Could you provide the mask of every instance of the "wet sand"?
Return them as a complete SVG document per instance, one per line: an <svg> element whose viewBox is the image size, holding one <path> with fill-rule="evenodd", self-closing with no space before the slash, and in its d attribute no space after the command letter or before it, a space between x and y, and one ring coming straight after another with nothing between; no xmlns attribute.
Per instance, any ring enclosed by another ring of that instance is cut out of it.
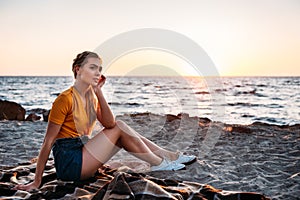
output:
<svg viewBox="0 0 300 200"><path fill-rule="evenodd" d="M234 191L253 192L261 194L272 199L299 199L300 185L300 125L290 126L280 126L258 123L247 125L225 124L217 122L212 122L208 119L182 115L178 116L168 115L163 116L145 113L143 114L118 116L118 118L126 122L141 134L162 146L171 150L177 150L198 156L198 160L192 164L187 166L185 170L173 172L149 172L149 164L139 160L122 150L107 163L110 168L128 172L128 170L142 173L161 180L168 179L191 182L199 184L207 184L215 188L227 191ZM47 124L41 121L31 122L1 121L0 126L1 134L0 138L1 152L0 156L1 170L1 194L6 194L2 198L23 197L21 198L32 197L33 192L22 196L20 191L13 191L8 194L8 190L3 190L11 187L17 182L25 182L31 180L33 174L29 168L34 169L34 164L24 162L36 157L44 136ZM40 190L51 190L49 183L55 180L53 161L48 162L48 170L45 176L49 175L48 187L44 186ZM93 190L85 190L78 186L76 190L88 195L87 199L92 198L98 192ZM82 196L72 190L66 195L72 198ZM12 166L19 166L19 169L12 169ZM85 183L87 188L92 183ZM116 175L107 173L108 177ZM20 173L13 174L13 170ZM17 179L11 178L14 174Z"/></svg>

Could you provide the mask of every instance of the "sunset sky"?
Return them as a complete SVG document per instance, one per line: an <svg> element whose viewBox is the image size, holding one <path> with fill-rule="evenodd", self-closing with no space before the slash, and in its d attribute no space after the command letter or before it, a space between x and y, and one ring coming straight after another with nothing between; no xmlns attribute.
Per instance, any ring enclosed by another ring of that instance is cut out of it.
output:
<svg viewBox="0 0 300 200"><path fill-rule="evenodd" d="M92 1L26 0L0 0L0 54L0 76L9 75L19 76L24 75L72 75L71 70L72 61L76 54L85 50L93 50L112 37L125 32L143 28L156 28L170 30L186 36L204 49L215 65L219 74L223 76L300 76L300 0L294 0L205 0L183 1L171 0L157 1L130 0L124 1ZM122 75L126 71L152 65L174 69L178 75L198 75L186 61L174 55L156 50L136 52L125 55L115 62L114 70L107 71L107 75Z"/></svg>

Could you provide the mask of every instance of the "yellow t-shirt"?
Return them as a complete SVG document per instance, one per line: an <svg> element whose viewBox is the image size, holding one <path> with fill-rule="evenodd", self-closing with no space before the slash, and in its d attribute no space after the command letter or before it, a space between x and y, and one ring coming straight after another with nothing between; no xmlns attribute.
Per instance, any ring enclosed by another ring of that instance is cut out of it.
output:
<svg viewBox="0 0 300 200"><path fill-rule="evenodd" d="M49 117L49 121L62 126L58 134L57 138L70 138L78 137L82 135L89 135L92 129L95 124L96 116L96 111L99 106L97 101L94 97L92 93L89 93L91 98L87 100L91 104L87 104L90 108L84 108L84 107L78 93L74 87L72 87L67 90L63 92L57 97L52 106ZM75 112L76 119L74 121L74 114ZM77 130L79 130L80 134Z"/></svg>

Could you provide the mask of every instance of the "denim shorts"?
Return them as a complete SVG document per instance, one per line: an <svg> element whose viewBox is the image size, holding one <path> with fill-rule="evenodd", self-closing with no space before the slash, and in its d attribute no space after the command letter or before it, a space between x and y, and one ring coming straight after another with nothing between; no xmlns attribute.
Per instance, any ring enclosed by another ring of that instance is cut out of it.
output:
<svg viewBox="0 0 300 200"><path fill-rule="evenodd" d="M82 148L84 144L83 143L81 138L77 137L78 138L67 138L57 139L52 148L53 152L54 159L57 177L62 180L67 181L79 181L81 176L82 162Z"/></svg>

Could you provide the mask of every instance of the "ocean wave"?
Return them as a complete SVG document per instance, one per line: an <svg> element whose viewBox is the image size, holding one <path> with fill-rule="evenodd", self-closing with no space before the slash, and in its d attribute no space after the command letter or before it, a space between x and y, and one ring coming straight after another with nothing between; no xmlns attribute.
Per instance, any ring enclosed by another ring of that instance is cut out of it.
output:
<svg viewBox="0 0 300 200"><path fill-rule="evenodd" d="M142 106L144 105L136 102L123 103L117 102L108 102L109 105L114 106L124 106L129 107L127 106L134 107Z"/></svg>
<svg viewBox="0 0 300 200"><path fill-rule="evenodd" d="M240 102L236 102L238 103L229 103L226 105L233 106L248 107L259 107L262 105L258 104L248 103Z"/></svg>
<svg viewBox="0 0 300 200"><path fill-rule="evenodd" d="M115 114L138 111L161 112L169 112L175 114L181 112L185 112L191 115L198 115L199 112L206 115L212 119L234 122L241 124L248 124L258 119L265 121L264 116L270 117L270 121L281 121L287 124L300 122L299 107L300 98L299 93L299 77L231 77L221 78L220 84L216 84L208 87L203 81L203 79L193 78L187 78L184 82L179 78L174 77L170 78L150 77L107 77L107 82L103 88L103 92L107 96ZM51 109L52 104L59 93L70 87L74 82L73 77L0 77L0 99L16 102L22 105L26 110L39 109ZM227 112L214 112L217 107Z"/></svg>

